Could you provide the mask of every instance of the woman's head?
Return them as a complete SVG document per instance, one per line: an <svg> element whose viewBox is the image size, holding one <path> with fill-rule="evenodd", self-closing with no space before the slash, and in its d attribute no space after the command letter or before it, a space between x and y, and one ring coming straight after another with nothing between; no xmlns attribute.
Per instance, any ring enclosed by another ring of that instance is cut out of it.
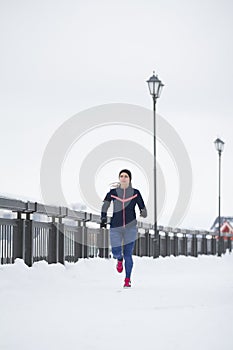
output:
<svg viewBox="0 0 233 350"><path fill-rule="evenodd" d="M131 185L132 176L131 172L127 169L124 169L120 171L119 174L120 185L124 187L132 186Z"/></svg>

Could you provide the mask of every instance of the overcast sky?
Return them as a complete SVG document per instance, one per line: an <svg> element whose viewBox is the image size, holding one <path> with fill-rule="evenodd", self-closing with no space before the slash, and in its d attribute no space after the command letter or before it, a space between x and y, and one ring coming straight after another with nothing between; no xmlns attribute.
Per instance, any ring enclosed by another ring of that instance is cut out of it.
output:
<svg viewBox="0 0 233 350"><path fill-rule="evenodd" d="M0 84L1 150L0 193L8 193L14 195L22 195L40 200L40 172L41 160L46 146L56 129L72 116L81 111L94 106L110 103L127 103L152 108L152 102L145 82L155 70L166 86L157 105L157 112L170 123L183 141L191 161L193 173L193 189L192 200L182 226L209 229L217 214L217 190L218 160L213 141L219 136L226 142L222 160L222 214L233 216L232 202L233 194L232 178L233 124L232 86L233 76L233 44L232 40L233 24L233 3L229 0L152 0L85 1L73 0L0 0ZM166 225L165 218L161 218L161 223Z"/></svg>

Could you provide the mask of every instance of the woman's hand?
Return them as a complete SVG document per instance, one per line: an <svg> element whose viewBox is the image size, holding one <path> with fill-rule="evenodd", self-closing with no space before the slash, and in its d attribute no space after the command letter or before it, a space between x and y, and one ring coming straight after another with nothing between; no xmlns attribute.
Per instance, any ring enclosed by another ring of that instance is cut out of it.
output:
<svg viewBox="0 0 233 350"><path fill-rule="evenodd" d="M107 219L105 218L101 218L100 228L106 228L107 224Z"/></svg>
<svg viewBox="0 0 233 350"><path fill-rule="evenodd" d="M145 206L142 210L141 208L140 215L141 217L146 218L147 216L147 210Z"/></svg>

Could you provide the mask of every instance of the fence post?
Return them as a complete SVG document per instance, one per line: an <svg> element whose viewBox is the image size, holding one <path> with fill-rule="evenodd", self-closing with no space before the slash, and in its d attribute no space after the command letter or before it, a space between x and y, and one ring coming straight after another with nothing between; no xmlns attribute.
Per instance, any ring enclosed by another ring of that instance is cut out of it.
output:
<svg viewBox="0 0 233 350"><path fill-rule="evenodd" d="M170 249L171 255L175 256L173 255L175 255L174 252L174 235L172 232L172 236L170 238Z"/></svg>
<svg viewBox="0 0 233 350"><path fill-rule="evenodd" d="M232 251L231 238L232 237L228 237L228 243L227 241L228 245L227 243L228 247L230 253Z"/></svg>
<svg viewBox="0 0 233 350"><path fill-rule="evenodd" d="M82 232L82 240L83 256L81 257L86 258L88 258L88 247L87 242L88 228L86 226L86 221L83 221Z"/></svg>
<svg viewBox="0 0 233 350"><path fill-rule="evenodd" d="M150 255L148 256L153 256L153 235L151 234L149 234L149 249Z"/></svg>
<svg viewBox="0 0 233 350"><path fill-rule="evenodd" d="M24 225L23 220L21 217L21 213L18 213L17 216L16 222L16 226L13 226L13 262L14 262L16 258L23 259L23 243Z"/></svg>
<svg viewBox="0 0 233 350"><path fill-rule="evenodd" d="M165 236L161 236L160 245L160 255L163 257L167 256L166 255L166 236L164 237Z"/></svg>
<svg viewBox="0 0 233 350"><path fill-rule="evenodd" d="M218 256L221 257L223 253L224 249L224 243L223 236L219 236L221 237L218 237Z"/></svg>
<svg viewBox="0 0 233 350"><path fill-rule="evenodd" d="M205 235L202 235L202 254L208 255L207 254L207 239Z"/></svg>
<svg viewBox="0 0 233 350"><path fill-rule="evenodd" d="M174 256L178 256L178 238L177 234L174 233Z"/></svg>
<svg viewBox="0 0 233 350"><path fill-rule="evenodd" d="M145 256L150 256L150 248L149 244L150 246L149 230L147 229L145 229Z"/></svg>
<svg viewBox="0 0 233 350"><path fill-rule="evenodd" d="M52 223L51 228L49 232L48 252L48 262L49 264L53 263L57 263L57 228L55 220L55 217L52 217Z"/></svg>
<svg viewBox="0 0 233 350"><path fill-rule="evenodd" d="M195 234L192 236L191 247L191 252L192 256L196 257L198 256L197 247L197 238Z"/></svg>
<svg viewBox="0 0 233 350"><path fill-rule="evenodd" d="M170 245L171 240L168 232L167 231L165 238L166 236L166 256L170 256L171 254L171 243Z"/></svg>
<svg viewBox="0 0 233 350"><path fill-rule="evenodd" d="M77 232L75 236L74 249L74 261L77 262L79 258L82 258L82 230L81 223L79 220L78 223Z"/></svg>
<svg viewBox="0 0 233 350"><path fill-rule="evenodd" d="M226 254L227 248L227 238L228 237L224 236L222 238L223 245L222 243L222 250L223 254Z"/></svg>
<svg viewBox="0 0 233 350"><path fill-rule="evenodd" d="M99 252L98 256L101 258L104 258L104 231L107 229L102 227L99 229L99 233L97 235L97 245Z"/></svg>
<svg viewBox="0 0 233 350"><path fill-rule="evenodd" d="M99 232L97 236L97 244L99 251L99 257L104 258L109 258L109 253L110 255L109 248L109 230L105 228L100 228Z"/></svg>
<svg viewBox="0 0 233 350"><path fill-rule="evenodd" d="M145 256L146 248L146 241L145 236L143 233L140 237L140 255L141 257Z"/></svg>
<svg viewBox="0 0 233 350"><path fill-rule="evenodd" d="M24 260L25 264L31 267L33 263L33 240L32 225L32 221L30 218L30 213L27 213L26 216L26 220L24 220Z"/></svg>
<svg viewBox="0 0 233 350"><path fill-rule="evenodd" d="M153 258L159 258L160 254L161 254L160 247L160 239L159 230L157 230L157 233L154 233L153 244L154 249L153 250Z"/></svg>
<svg viewBox="0 0 233 350"><path fill-rule="evenodd" d="M110 234L108 228L106 231L105 229L104 236L104 258L109 258L110 254L110 251L109 247L110 243Z"/></svg>
<svg viewBox="0 0 233 350"><path fill-rule="evenodd" d="M217 237L213 236L211 238L211 253L212 255L216 255L217 252L216 247L216 238Z"/></svg>
<svg viewBox="0 0 233 350"><path fill-rule="evenodd" d="M142 256L141 241L141 234L139 231L138 240L138 256L142 257L140 256Z"/></svg>
<svg viewBox="0 0 233 350"><path fill-rule="evenodd" d="M136 240L134 245L133 254L137 256L139 256L139 231L137 231Z"/></svg>
<svg viewBox="0 0 233 350"><path fill-rule="evenodd" d="M188 241L187 236L186 234L183 234L183 252L184 256L188 256L188 249L187 245Z"/></svg>
<svg viewBox="0 0 233 350"><path fill-rule="evenodd" d="M57 223L58 243L58 262L62 264L64 264L64 224L62 223L62 219L60 216L59 221L58 225Z"/></svg>

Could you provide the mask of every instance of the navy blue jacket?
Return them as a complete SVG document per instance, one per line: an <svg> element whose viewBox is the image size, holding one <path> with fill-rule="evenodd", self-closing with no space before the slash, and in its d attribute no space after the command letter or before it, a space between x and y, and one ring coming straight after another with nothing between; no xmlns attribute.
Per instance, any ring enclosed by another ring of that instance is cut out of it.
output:
<svg viewBox="0 0 233 350"><path fill-rule="evenodd" d="M111 219L110 226L113 227L126 227L136 225L136 218L135 207L137 203L141 213L141 216L146 217L147 215L145 205L139 190L133 188L130 186L125 189L120 188L111 189L107 194L104 200L101 212L101 220L105 219L106 221L107 215L107 211L110 205L111 201L113 201L113 215Z"/></svg>

